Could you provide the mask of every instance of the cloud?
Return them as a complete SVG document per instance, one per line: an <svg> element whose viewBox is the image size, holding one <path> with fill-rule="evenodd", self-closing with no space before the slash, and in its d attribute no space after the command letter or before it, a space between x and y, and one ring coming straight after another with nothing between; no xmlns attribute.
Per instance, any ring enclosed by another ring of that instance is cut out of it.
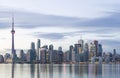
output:
<svg viewBox="0 0 120 78"><path fill-rule="evenodd" d="M0 19L3 20L5 19L3 18L9 18L4 22L0 21L0 23L2 23L2 25L0 25L1 28L3 24L4 25L8 24L6 25L8 26L3 27L5 28L10 26L12 20L11 19L12 11L14 14L15 21L15 25L16 27L27 28L31 28L40 27L47 26L45 27L56 26L68 26L72 23L78 21L82 20L81 19L76 17L68 17L64 16L50 15L43 14L30 12L26 11L21 11L10 9L12 10L6 11L1 11L0 15Z"/></svg>
<svg viewBox="0 0 120 78"><path fill-rule="evenodd" d="M39 38L43 38L53 40L57 40L62 39L66 36L62 33L39 33L35 35L33 35Z"/></svg>
<svg viewBox="0 0 120 78"><path fill-rule="evenodd" d="M0 12L0 27L2 28L6 28L11 26L11 13L14 12L15 20L15 25L16 27L27 28L45 27L52 27L50 26L54 27L53 26L55 27L60 26L64 28L65 27L78 28L85 27L87 27L85 28L90 27L94 29L96 26L96 28L99 27L97 28L113 27L113 28L115 27L119 27L120 23L120 12L109 12L106 14L108 15L103 17L91 19L84 18L70 17L65 16L49 15L43 14L30 12L26 11L20 11L12 9L7 10L9 11L4 10ZM6 17L6 21L5 19Z"/></svg>
<svg viewBox="0 0 120 78"><path fill-rule="evenodd" d="M119 19L120 15L120 12L110 12L112 13L108 13L108 16L102 17L101 18L89 19L88 20L81 23L82 22L78 23L80 22L76 23L78 22L74 23L74 24L78 26L82 26L95 27L99 27L97 28L102 27L114 27L112 28L116 27L120 27L119 24L120 26L120 17Z"/></svg>
<svg viewBox="0 0 120 78"><path fill-rule="evenodd" d="M117 53L120 53L119 49L120 51L119 45L120 47L120 41L112 40L108 40L110 39L106 40L101 40L101 41L105 52L106 51L112 52L114 48L115 49L117 50Z"/></svg>

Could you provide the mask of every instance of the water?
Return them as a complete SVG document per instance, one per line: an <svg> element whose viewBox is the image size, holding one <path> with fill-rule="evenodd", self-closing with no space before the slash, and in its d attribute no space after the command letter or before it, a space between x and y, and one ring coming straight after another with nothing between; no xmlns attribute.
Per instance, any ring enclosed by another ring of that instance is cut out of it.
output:
<svg viewBox="0 0 120 78"><path fill-rule="evenodd" d="M103 64L97 65L99 64L81 64L83 65L79 64L52 64L54 65L50 64L38 64L40 65L36 64L14 64L16 65L8 64L0 64L0 78L120 78L120 65L118 64Z"/></svg>

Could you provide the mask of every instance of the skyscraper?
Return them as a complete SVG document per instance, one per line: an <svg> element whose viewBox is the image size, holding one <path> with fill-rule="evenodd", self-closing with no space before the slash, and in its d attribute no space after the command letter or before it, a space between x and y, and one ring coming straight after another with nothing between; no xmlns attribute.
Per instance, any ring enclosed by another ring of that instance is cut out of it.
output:
<svg viewBox="0 0 120 78"><path fill-rule="evenodd" d="M14 27L14 16L12 14L12 28L11 32L12 36L12 60L13 64L15 61L16 55L14 47L14 36L15 32Z"/></svg>
<svg viewBox="0 0 120 78"><path fill-rule="evenodd" d="M80 46L82 47L78 47L80 48L80 52L78 53L82 53L84 45L84 40L80 39L79 41L78 39L78 44L82 45Z"/></svg>
<svg viewBox="0 0 120 78"><path fill-rule="evenodd" d="M79 62L80 58L81 50L82 52L81 45L82 44L75 44L75 49L74 47L75 53L75 58L76 62Z"/></svg>
<svg viewBox="0 0 120 78"><path fill-rule="evenodd" d="M39 63L40 57L40 45L41 47L40 43L41 45L40 40L39 38L37 41L37 54L36 52L37 56L37 60Z"/></svg>
<svg viewBox="0 0 120 78"><path fill-rule="evenodd" d="M99 44L98 47L98 56L102 57L102 55L103 49L101 44Z"/></svg>
<svg viewBox="0 0 120 78"><path fill-rule="evenodd" d="M61 63L63 62L63 54L62 47L59 47L58 50L58 55L59 59L58 57L59 63Z"/></svg>
<svg viewBox="0 0 120 78"><path fill-rule="evenodd" d="M72 54L71 58L72 62L76 62L75 54L74 47L70 49L72 49Z"/></svg>
<svg viewBox="0 0 120 78"><path fill-rule="evenodd" d="M24 61L25 57L24 59L25 54L24 56L24 51L22 50L20 50L20 57L21 61Z"/></svg>
<svg viewBox="0 0 120 78"><path fill-rule="evenodd" d="M89 58L89 48L88 43L85 43L84 50L84 62L87 62Z"/></svg>
<svg viewBox="0 0 120 78"><path fill-rule="evenodd" d="M74 48L72 45L69 47L69 60L72 61L72 52Z"/></svg>
<svg viewBox="0 0 120 78"><path fill-rule="evenodd" d="M51 64L53 61L53 50L54 46L52 45L53 44L49 45L49 58Z"/></svg>
<svg viewBox="0 0 120 78"><path fill-rule="evenodd" d="M90 44L90 48L89 55L89 59L91 59L91 57L95 56L96 51L95 53L96 49L95 44L91 43Z"/></svg>
<svg viewBox="0 0 120 78"><path fill-rule="evenodd" d="M116 49L113 49L113 54L115 57L116 53Z"/></svg>
<svg viewBox="0 0 120 78"><path fill-rule="evenodd" d="M29 50L30 54L30 62L35 62L36 58L36 54L35 47L35 43L33 41L31 44L31 49Z"/></svg>
<svg viewBox="0 0 120 78"><path fill-rule="evenodd" d="M35 50L35 43L33 41L31 44L31 49L34 50Z"/></svg>
<svg viewBox="0 0 120 78"><path fill-rule="evenodd" d="M96 40L94 40L95 48L95 54L94 52L95 56L99 57L97 56L99 55L98 48L98 41Z"/></svg>

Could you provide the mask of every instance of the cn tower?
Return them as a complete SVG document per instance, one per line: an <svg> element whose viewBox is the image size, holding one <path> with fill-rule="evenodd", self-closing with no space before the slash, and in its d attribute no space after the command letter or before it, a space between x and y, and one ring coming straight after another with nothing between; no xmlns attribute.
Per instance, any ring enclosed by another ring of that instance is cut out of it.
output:
<svg viewBox="0 0 120 78"><path fill-rule="evenodd" d="M15 32L14 27L14 15L12 13L12 28L11 32L12 36L12 62L14 63L15 58L15 54L14 43L14 36Z"/></svg>

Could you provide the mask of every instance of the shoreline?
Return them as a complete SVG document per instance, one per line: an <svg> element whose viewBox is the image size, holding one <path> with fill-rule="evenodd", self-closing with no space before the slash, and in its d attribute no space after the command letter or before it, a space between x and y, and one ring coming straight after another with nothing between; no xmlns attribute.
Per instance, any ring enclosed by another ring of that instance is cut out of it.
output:
<svg viewBox="0 0 120 78"><path fill-rule="evenodd" d="M120 64L120 62L111 62L107 63L103 62L101 63L97 62L93 63L89 62L73 62L67 63L69 62L57 63L30 63L24 62L26 63L13 63L16 64ZM12 64L12 62L8 62L10 63L0 63L1 64Z"/></svg>

